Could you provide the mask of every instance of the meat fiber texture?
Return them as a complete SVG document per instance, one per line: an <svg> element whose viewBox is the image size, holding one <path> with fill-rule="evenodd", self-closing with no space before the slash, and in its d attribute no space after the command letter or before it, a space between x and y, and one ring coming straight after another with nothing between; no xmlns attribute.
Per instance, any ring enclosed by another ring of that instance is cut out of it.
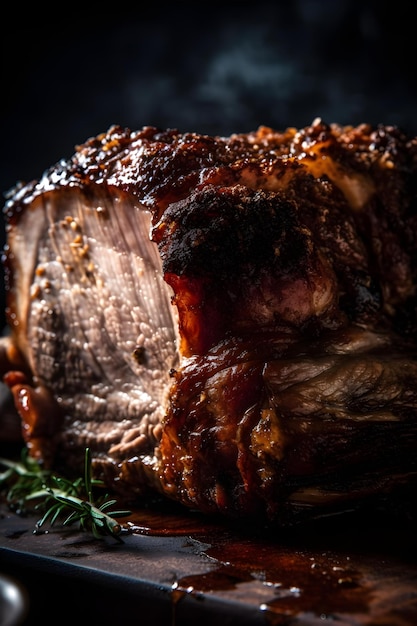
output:
<svg viewBox="0 0 417 626"><path fill-rule="evenodd" d="M28 452L46 466L70 474L83 468L85 447L91 449L94 474L127 500L160 493L192 509L238 519L255 517L289 524L299 516L348 508L374 497L384 500L399 490L415 489L417 470L416 274L417 270L417 140L390 126L342 126L317 119L309 127L279 132L263 126L251 133L217 137L146 127L135 133L117 126L77 147L73 157L50 168L39 180L12 190L5 206L7 242L4 254L9 332L1 344L1 372L11 392Z"/></svg>

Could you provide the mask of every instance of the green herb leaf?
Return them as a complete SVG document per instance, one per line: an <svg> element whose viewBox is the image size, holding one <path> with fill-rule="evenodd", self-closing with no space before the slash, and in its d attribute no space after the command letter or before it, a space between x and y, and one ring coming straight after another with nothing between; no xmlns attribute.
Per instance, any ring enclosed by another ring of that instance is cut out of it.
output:
<svg viewBox="0 0 417 626"><path fill-rule="evenodd" d="M84 463L84 478L70 480L42 468L40 464L29 456L27 449L22 450L21 462L14 462L7 459L0 458L0 464L7 469L0 474L0 492L4 493L9 506L18 513L25 513L30 505L34 505L35 510L45 511L35 526L39 530L47 521L52 527L59 519L63 519L62 526L68 526L77 522L81 530L92 532L94 537L101 538L106 535L110 535L118 541L123 542L120 536L123 531L128 532L115 518L128 516L131 512L127 510L106 511L117 502L113 499L109 500L106 496L94 499L93 489L104 486L102 481L94 479L92 475L90 449L86 447Z"/></svg>

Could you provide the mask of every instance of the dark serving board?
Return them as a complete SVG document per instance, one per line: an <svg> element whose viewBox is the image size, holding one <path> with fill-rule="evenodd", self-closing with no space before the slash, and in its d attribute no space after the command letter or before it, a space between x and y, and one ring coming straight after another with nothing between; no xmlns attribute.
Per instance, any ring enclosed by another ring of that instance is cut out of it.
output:
<svg viewBox="0 0 417 626"><path fill-rule="evenodd" d="M119 543L111 537L99 540L72 527L54 526L41 533L35 533L37 517L21 517L9 511L5 505L0 509L0 573L13 578L28 591L29 609L25 624L64 624L68 623L162 625L254 625L414 626L417 622L417 543L414 523L395 516L347 514L324 519L289 530L246 527L239 528L162 503L152 503L134 512L126 521L130 530Z"/></svg>

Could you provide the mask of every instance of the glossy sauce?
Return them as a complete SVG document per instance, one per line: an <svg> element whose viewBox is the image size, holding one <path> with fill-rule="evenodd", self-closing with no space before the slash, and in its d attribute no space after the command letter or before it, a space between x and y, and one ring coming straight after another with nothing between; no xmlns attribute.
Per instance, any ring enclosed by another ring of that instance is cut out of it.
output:
<svg viewBox="0 0 417 626"><path fill-rule="evenodd" d="M238 526L219 520L188 512L174 506L169 513L165 506L134 511L127 524L131 532L149 535L182 535L191 537L201 542L202 553L213 566L202 574L185 576L172 584L173 621L175 625L175 611L180 602L190 594L196 597L212 594L227 597L232 591L238 602L248 606L258 605L267 623L276 626L293 623L290 619L298 619L297 624L334 623L352 625L382 623L377 620L388 611L389 619L404 617L404 624L413 604L409 599L417 585L417 570L415 583L401 579L404 561L417 564L417 544L411 528L391 526L392 521L353 514L320 520L308 525L290 529L264 528L252 526Z"/></svg>

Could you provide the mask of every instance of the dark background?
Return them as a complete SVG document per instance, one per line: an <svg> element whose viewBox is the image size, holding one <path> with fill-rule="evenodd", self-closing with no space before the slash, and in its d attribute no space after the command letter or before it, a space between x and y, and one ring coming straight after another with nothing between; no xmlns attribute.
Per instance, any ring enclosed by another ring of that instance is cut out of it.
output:
<svg viewBox="0 0 417 626"><path fill-rule="evenodd" d="M27 8L11 6L8 21L3 24L2 44L1 151L0 187L3 194L18 182L39 178L45 169L60 159L71 156L76 145L116 124L136 130L145 125L222 135L253 130L262 124L282 129L288 126L306 126L318 115L328 122L357 124L363 122L396 124L417 135L416 20L410 12L412 3L401 0L393 2L357 0L294 0L267 2L261 0L252 2L179 2L166 5L155 2L128 11L122 3L113 3L110 9L95 11L84 4L56 5L57 16L50 10L28 16ZM5 243L2 226L0 244Z"/></svg>

